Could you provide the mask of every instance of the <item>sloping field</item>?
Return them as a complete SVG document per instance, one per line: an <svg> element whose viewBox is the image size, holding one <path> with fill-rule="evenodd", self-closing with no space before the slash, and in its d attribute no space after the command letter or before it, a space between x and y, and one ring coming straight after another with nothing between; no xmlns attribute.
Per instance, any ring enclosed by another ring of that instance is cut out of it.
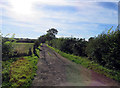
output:
<svg viewBox="0 0 120 88"><path fill-rule="evenodd" d="M32 52L33 50L33 44L35 43L15 43L13 47L14 47L14 51L19 54L28 54L30 47Z"/></svg>

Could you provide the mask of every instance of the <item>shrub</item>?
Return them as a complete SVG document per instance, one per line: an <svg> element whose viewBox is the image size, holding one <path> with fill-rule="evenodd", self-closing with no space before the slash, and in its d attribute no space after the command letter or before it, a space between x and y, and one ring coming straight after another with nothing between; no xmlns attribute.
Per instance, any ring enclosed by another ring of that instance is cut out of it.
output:
<svg viewBox="0 0 120 88"><path fill-rule="evenodd" d="M13 50L13 45L15 42L14 38L13 40L14 36L14 35L10 38L9 39L4 37L3 39L2 37L2 55L3 59L2 60L4 61L8 59L8 57L13 56L14 52L13 53L14 48Z"/></svg>

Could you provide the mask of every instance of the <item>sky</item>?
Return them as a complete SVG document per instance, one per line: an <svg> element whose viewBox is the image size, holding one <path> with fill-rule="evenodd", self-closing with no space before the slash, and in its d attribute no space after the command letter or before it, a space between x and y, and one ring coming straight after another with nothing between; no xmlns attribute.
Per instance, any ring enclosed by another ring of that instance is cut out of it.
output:
<svg viewBox="0 0 120 88"><path fill-rule="evenodd" d="M4 36L8 34L12 34L8 36L12 36L15 32L15 37L20 38L27 38L36 39L40 36L46 34L46 31L51 28L54 28L58 30L57 38L58 37L73 37L89 39L91 37L97 36L99 34L103 32L105 32L113 26L113 30L114 29L117 27L118 23L118 0L71 0L0 0L0 29L3 35Z"/></svg>

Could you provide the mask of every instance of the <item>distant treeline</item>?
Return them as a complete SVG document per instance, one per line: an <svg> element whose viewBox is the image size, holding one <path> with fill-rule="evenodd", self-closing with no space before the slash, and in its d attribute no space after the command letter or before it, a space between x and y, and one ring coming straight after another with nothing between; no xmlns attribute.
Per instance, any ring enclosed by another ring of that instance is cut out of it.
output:
<svg viewBox="0 0 120 88"><path fill-rule="evenodd" d="M16 43L33 43L37 40L35 39L33 39L23 38L13 38L12 41L16 41ZM8 41L11 41L11 39L7 37L4 37L2 38Z"/></svg>

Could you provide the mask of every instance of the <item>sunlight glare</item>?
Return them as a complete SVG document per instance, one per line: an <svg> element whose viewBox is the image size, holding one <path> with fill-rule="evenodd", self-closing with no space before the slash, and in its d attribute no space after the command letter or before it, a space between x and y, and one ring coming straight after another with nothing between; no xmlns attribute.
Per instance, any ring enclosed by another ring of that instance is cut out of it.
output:
<svg viewBox="0 0 120 88"><path fill-rule="evenodd" d="M13 0L9 1L11 2L12 9L11 10L17 14L22 15L32 15L34 11L33 10L32 8L33 4L33 0Z"/></svg>

